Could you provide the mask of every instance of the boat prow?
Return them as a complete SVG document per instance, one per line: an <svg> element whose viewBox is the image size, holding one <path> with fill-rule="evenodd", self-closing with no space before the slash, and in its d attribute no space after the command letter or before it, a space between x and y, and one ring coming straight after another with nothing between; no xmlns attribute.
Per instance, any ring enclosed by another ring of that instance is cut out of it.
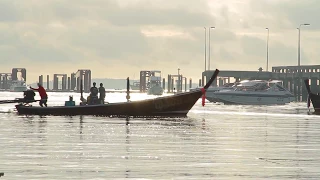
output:
<svg viewBox="0 0 320 180"><path fill-rule="evenodd" d="M313 93L311 90L309 83L309 79L305 79L304 81L308 94L307 104L308 108L310 107L311 103L312 103L314 110L314 114L319 115L320 113L320 97L319 93L317 94Z"/></svg>

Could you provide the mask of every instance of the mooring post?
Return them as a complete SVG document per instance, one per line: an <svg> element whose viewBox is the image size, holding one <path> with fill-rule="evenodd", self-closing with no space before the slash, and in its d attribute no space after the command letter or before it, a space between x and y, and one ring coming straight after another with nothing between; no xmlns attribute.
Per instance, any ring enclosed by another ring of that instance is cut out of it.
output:
<svg viewBox="0 0 320 180"><path fill-rule="evenodd" d="M177 92L182 92L183 88L182 90L182 82L183 78L182 80L182 75L179 75L178 78L178 82L179 82L178 86L177 90L178 88Z"/></svg>
<svg viewBox="0 0 320 180"><path fill-rule="evenodd" d="M205 76L203 75L202 74L202 79L199 79L199 87L204 86L204 80ZM202 83L201 84L201 82L202 82Z"/></svg>
<svg viewBox="0 0 320 180"><path fill-rule="evenodd" d="M224 79L223 78L219 78L219 86L223 86L224 84Z"/></svg>
<svg viewBox="0 0 320 180"><path fill-rule="evenodd" d="M165 78L163 78L162 82L162 86L164 92L165 90Z"/></svg>
<svg viewBox="0 0 320 180"><path fill-rule="evenodd" d="M298 83L297 77L295 80L294 78L294 81L293 85L294 83L293 87L293 91L295 98L296 101L298 101L297 88L297 81Z"/></svg>
<svg viewBox="0 0 320 180"><path fill-rule="evenodd" d="M171 91L171 76L169 73L168 78L168 84L167 93L170 93Z"/></svg>
<svg viewBox="0 0 320 180"><path fill-rule="evenodd" d="M130 100L130 81L128 76L127 81L127 91L126 94L127 92L126 98L128 103ZM127 114L126 121L126 125L129 125L129 117Z"/></svg>
<svg viewBox="0 0 320 180"><path fill-rule="evenodd" d="M311 78L311 88L312 92L318 92L317 85L318 87L317 82L317 78Z"/></svg>
<svg viewBox="0 0 320 180"><path fill-rule="evenodd" d="M173 91L174 87L174 79L172 77L171 82L171 92L175 92Z"/></svg>
<svg viewBox="0 0 320 180"><path fill-rule="evenodd" d="M130 85L129 76L127 79L127 91L126 94L127 92L126 98L128 103L130 100Z"/></svg>
<svg viewBox="0 0 320 180"><path fill-rule="evenodd" d="M184 77L184 81L185 89L185 93L187 90L187 79L188 78Z"/></svg>
<svg viewBox="0 0 320 180"><path fill-rule="evenodd" d="M297 86L297 96L298 94L297 101L300 102L301 100L301 89L302 85L301 87L302 82L301 84L302 77L301 79L302 75L302 71L300 67L298 70Z"/></svg>

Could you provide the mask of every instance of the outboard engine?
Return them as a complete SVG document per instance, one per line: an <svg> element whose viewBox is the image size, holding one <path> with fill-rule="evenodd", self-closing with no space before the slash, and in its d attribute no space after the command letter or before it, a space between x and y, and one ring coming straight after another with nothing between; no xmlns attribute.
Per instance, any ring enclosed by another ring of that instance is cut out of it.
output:
<svg viewBox="0 0 320 180"><path fill-rule="evenodd" d="M35 93L33 90L28 90L24 91L24 96L23 100L26 102L32 102L36 100L34 98L36 94Z"/></svg>

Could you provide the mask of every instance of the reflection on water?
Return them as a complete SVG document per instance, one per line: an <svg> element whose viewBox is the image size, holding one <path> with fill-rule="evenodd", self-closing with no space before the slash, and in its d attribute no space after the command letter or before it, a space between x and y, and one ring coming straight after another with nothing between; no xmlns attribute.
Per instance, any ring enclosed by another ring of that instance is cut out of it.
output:
<svg viewBox="0 0 320 180"><path fill-rule="evenodd" d="M128 159L130 155L129 148L130 150L130 125L129 120L131 119L127 118L126 119L126 142L125 140L126 148L126 154L125 159ZM129 171L130 167L126 166L125 177L128 178L129 178L130 170Z"/></svg>
<svg viewBox="0 0 320 180"><path fill-rule="evenodd" d="M61 117L18 116L14 113L0 113L0 171L6 174L0 179L136 179L278 179L318 179L320 172L318 167L320 162L319 154L320 134L320 116L310 115L304 103L294 103L284 106L227 106L208 103L202 108L200 100L185 119L123 119L87 116ZM63 93L56 95L52 103L59 104L63 103ZM5 110L12 109L11 105L1 105L0 109Z"/></svg>

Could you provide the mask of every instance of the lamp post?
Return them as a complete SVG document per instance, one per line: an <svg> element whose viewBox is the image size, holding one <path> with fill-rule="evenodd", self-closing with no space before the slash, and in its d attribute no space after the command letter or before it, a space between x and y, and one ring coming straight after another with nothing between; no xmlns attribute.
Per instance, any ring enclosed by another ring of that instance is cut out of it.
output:
<svg viewBox="0 0 320 180"><path fill-rule="evenodd" d="M308 26L311 24L304 23L306 24L300 24L298 29L297 27L299 33L298 34L298 65L300 68L300 34L301 26Z"/></svg>
<svg viewBox="0 0 320 180"><path fill-rule="evenodd" d="M205 41L204 50L204 56L205 68L205 72L207 68L206 67L206 27L204 27L205 32L204 30L205 33L204 40L205 40L204 43Z"/></svg>
<svg viewBox="0 0 320 180"><path fill-rule="evenodd" d="M296 100L300 101L301 88L301 84L302 74L300 66L301 65L300 60L300 44L301 26L307 26L311 25L306 23L304 24L300 24L298 29L298 97L297 97L298 99Z"/></svg>
<svg viewBox="0 0 320 180"><path fill-rule="evenodd" d="M210 27L209 30L209 50L208 59L209 57L208 62L208 70L210 70L210 50L211 52L210 44L211 40L210 37L210 33L211 29L215 29L215 27Z"/></svg>
<svg viewBox="0 0 320 180"><path fill-rule="evenodd" d="M266 70L268 73L268 69L269 57L269 28L266 28L267 32L267 45L266 56L267 62L266 66Z"/></svg>

